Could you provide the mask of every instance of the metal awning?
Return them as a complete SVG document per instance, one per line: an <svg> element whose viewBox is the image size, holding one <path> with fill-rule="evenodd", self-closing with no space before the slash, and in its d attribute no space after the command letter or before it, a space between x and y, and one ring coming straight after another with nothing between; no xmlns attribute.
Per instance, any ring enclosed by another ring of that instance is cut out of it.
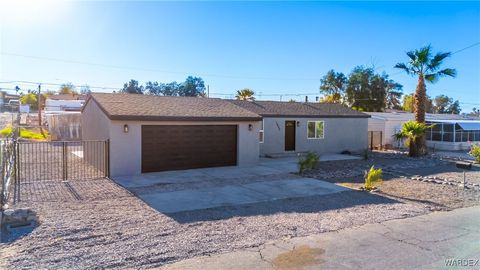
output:
<svg viewBox="0 0 480 270"><path fill-rule="evenodd" d="M476 122L471 121L473 122L457 122L457 123L463 130L468 131L480 131L480 122L474 121Z"/></svg>

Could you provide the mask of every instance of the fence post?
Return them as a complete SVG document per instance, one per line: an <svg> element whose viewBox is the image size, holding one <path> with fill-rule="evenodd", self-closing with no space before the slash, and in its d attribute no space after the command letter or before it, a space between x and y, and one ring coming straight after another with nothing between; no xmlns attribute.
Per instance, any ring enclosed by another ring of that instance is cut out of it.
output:
<svg viewBox="0 0 480 270"><path fill-rule="evenodd" d="M104 150L104 157L105 161L104 162L105 166L104 171L105 177L109 178L110 176L110 162L109 158L110 150L109 143L109 139L107 139L106 141L105 139Z"/></svg>
<svg viewBox="0 0 480 270"><path fill-rule="evenodd" d="M68 171L66 156L67 152L66 151L66 143L64 140L62 143L62 177L65 182L67 179L67 169Z"/></svg>

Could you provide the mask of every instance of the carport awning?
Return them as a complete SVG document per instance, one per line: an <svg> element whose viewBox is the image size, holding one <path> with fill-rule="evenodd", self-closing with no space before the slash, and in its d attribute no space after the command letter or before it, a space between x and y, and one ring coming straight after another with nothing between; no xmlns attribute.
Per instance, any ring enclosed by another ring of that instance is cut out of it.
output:
<svg viewBox="0 0 480 270"><path fill-rule="evenodd" d="M476 131L480 130L480 122L457 122L457 123L463 130L468 131Z"/></svg>

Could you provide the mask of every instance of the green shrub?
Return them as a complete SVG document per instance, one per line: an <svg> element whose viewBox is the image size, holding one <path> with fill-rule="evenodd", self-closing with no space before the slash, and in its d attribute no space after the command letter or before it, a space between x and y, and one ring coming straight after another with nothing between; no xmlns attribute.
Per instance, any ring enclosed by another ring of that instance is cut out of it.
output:
<svg viewBox="0 0 480 270"><path fill-rule="evenodd" d="M44 130L43 133L39 132L38 132L24 128L20 128L20 138L36 140L44 140L48 138L49 137L49 133L48 132ZM8 126L0 130L0 136L5 137L7 137L12 136L13 132L13 128L10 126Z"/></svg>
<svg viewBox="0 0 480 270"><path fill-rule="evenodd" d="M0 135L3 137L7 137L12 135L13 131L12 127L10 126L8 126L0 130Z"/></svg>
<svg viewBox="0 0 480 270"><path fill-rule="evenodd" d="M472 144L471 147L469 154L473 157L474 157L476 162L479 163L480 163L480 144Z"/></svg>
<svg viewBox="0 0 480 270"><path fill-rule="evenodd" d="M364 188L367 190L371 190L376 187L380 185L382 182L382 169L375 169L373 165L367 173L366 171L365 184Z"/></svg>
<svg viewBox="0 0 480 270"><path fill-rule="evenodd" d="M310 152L304 157L300 157L300 158L298 162L299 168L299 173L302 174L307 170L309 170L314 169L317 164L319 160L319 156L317 154Z"/></svg>

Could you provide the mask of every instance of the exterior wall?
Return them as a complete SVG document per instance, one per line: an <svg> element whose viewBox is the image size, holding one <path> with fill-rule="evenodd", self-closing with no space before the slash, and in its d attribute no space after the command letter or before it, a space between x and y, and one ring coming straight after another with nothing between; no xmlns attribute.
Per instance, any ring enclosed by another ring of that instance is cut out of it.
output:
<svg viewBox="0 0 480 270"><path fill-rule="evenodd" d="M81 136L83 141L104 140L109 139L110 120L108 118L99 107L92 99L86 106L81 114ZM82 144L83 146L83 155L84 161L97 168L97 169L104 170L104 164L97 161L100 160L105 160L105 151L99 149L99 143L89 143L87 142Z"/></svg>
<svg viewBox="0 0 480 270"><path fill-rule="evenodd" d="M368 131L382 131L382 145L389 144L398 148L403 147L402 143L396 141L393 136L397 131L401 129L402 126L405 121L397 120L389 120L373 118L368 118Z"/></svg>
<svg viewBox="0 0 480 270"><path fill-rule="evenodd" d="M73 109L80 110L83 105L83 103L86 101L82 100L58 100L46 99L45 111L62 111L68 109Z"/></svg>
<svg viewBox="0 0 480 270"><path fill-rule="evenodd" d="M257 164L259 157L259 136L260 122L218 122L214 121L202 122L195 122L185 121L179 122L159 121L126 121L116 120L111 122L109 135L110 141L110 173L113 177L117 176L136 175L141 174L141 126L146 125L238 125L237 138L238 142L237 147L237 166L249 166ZM129 129L128 133L123 132L125 123ZM248 124L252 124L253 128L250 132L248 128Z"/></svg>
<svg viewBox="0 0 480 270"><path fill-rule="evenodd" d="M86 106L83 111L81 116L82 136L82 140L104 140L109 139L110 120L108 118L99 107L92 99Z"/></svg>
<svg viewBox="0 0 480 270"><path fill-rule="evenodd" d="M470 150L471 146L471 143L467 142L450 142L432 141L427 141L427 146L435 150L457 151L464 150Z"/></svg>
<svg viewBox="0 0 480 270"><path fill-rule="evenodd" d="M339 153L345 150L353 152L360 152L368 147L368 127L367 118L298 118L264 117L264 142L260 144L260 154L263 155L285 153L284 149L285 129L285 121L294 120L300 122L296 127L296 148L295 152L308 152L310 151L318 153ZM324 139L307 139L307 121L324 121Z"/></svg>

